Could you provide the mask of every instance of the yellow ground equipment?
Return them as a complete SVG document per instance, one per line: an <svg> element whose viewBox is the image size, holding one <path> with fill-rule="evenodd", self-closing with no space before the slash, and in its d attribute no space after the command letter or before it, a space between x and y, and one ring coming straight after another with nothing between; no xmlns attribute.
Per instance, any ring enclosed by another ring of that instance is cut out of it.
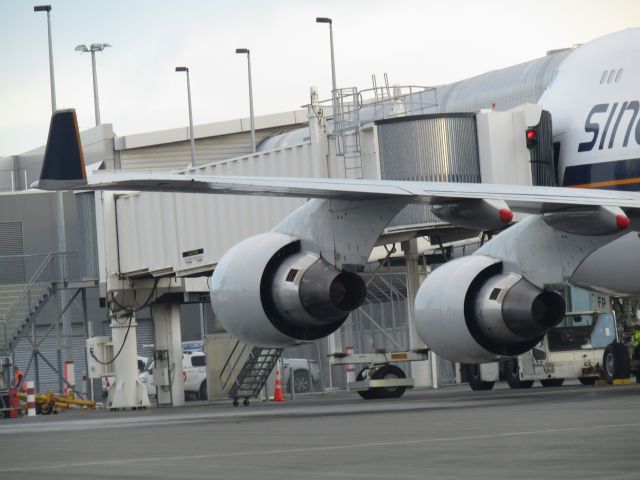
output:
<svg viewBox="0 0 640 480"><path fill-rule="evenodd" d="M50 414L60 409L69 409L74 408L87 409L91 409L95 408L95 402L76 398L75 393L71 392L66 395L58 394L49 391L43 394L35 394L35 400L39 413L46 414ZM23 401L22 406L23 411L27 409L27 393L18 392L17 397Z"/></svg>

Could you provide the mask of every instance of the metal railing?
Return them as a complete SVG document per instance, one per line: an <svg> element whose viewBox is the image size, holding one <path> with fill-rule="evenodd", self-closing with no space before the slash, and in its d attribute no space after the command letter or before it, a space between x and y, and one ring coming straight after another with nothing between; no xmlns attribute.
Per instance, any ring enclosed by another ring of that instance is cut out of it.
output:
<svg viewBox="0 0 640 480"><path fill-rule="evenodd" d="M437 89L433 87L411 85L374 87L367 89L348 88L338 89L336 93L336 98L338 107L329 118L337 118L337 123L346 122L350 128L354 121L362 122L392 118L409 115L423 114L435 110L438 105ZM326 99L319 102L321 107L328 107L332 105L333 99Z"/></svg>
<svg viewBox="0 0 640 480"><path fill-rule="evenodd" d="M21 169L17 170L11 169L0 169L0 192L14 192L28 190L30 183L29 174L27 169Z"/></svg>
<svg viewBox="0 0 640 480"><path fill-rule="evenodd" d="M79 252L65 252L40 255L13 256L14 260L23 260L25 271L31 273L29 281L25 285L18 284L4 285L4 289L0 288L0 294L3 290L10 292L5 298L14 300L0 317L0 346L10 347L13 339L19 334L29 316L38 312L47 296L52 293L54 283L75 280L79 278ZM33 268L39 258L43 259L38 266ZM9 257L0 257L6 262Z"/></svg>
<svg viewBox="0 0 640 480"><path fill-rule="evenodd" d="M0 285L5 284L22 284L29 283L37 273L43 275L43 279L47 281L61 281L76 280L81 278L80 271L80 256L79 252L64 252L60 253L38 254L22 255L0 256ZM50 263L44 267L45 262Z"/></svg>
<svg viewBox="0 0 640 480"><path fill-rule="evenodd" d="M372 109L372 115L373 119L378 120L425 113L437 107L437 90L432 87L409 85L405 86L394 86L376 87L359 91L358 96L358 106L362 109L368 107Z"/></svg>
<svg viewBox="0 0 640 480"><path fill-rule="evenodd" d="M223 391L228 391L235 383L237 386L237 375L240 371L242 362L246 361L247 355L248 357L247 351L250 347L246 344L242 344L238 339L220 372L220 378L222 385ZM232 383L228 382L232 381Z"/></svg>
<svg viewBox="0 0 640 480"><path fill-rule="evenodd" d="M429 112L434 112L437 107L437 89L431 87L410 85L406 86L389 86L385 75L386 86L380 88L374 83L374 88L359 90L354 87L337 89L330 100L324 100L318 103L325 108L331 101L332 111L332 127L335 139L336 156L342 157L344 164L344 170L345 178L364 178L365 174L362 158L360 135L361 124L383 119L423 114Z"/></svg>

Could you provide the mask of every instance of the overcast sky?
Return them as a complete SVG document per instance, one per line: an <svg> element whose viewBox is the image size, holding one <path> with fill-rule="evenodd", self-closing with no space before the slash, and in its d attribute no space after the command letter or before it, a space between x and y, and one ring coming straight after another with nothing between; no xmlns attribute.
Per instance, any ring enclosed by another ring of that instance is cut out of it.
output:
<svg viewBox="0 0 640 480"><path fill-rule="evenodd" d="M98 76L102 123L113 123L116 134L123 135L188 125L185 76L174 72L176 65L190 67L194 123L200 124L248 116L246 57L233 53L238 46L251 49L256 115L292 110L308 102L310 86L318 86L321 98L329 98L331 81L328 26L314 23L316 15L333 18L338 87L369 88L374 72L380 84L386 71L392 84L439 85L543 56L547 50L583 43L602 35L640 25L640 0L384 0L261 0L210 1L128 0L51 0L53 47L58 108L77 108L81 130L94 126L94 118L90 55L73 51L76 44L109 43L114 46L97 55ZM18 154L44 144L51 112L46 20L46 12L33 13L33 6L40 3L21 0L0 0L0 156Z"/></svg>

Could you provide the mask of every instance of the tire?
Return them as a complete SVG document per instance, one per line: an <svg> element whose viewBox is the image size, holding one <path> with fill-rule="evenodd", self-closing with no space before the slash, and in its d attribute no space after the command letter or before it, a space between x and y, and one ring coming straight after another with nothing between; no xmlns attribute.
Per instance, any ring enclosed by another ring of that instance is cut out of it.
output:
<svg viewBox="0 0 640 480"><path fill-rule="evenodd" d="M306 370L298 370L294 372L293 379L293 386L295 393L307 393L310 391L311 387L309 380L309 372Z"/></svg>
<svg viewBox="0 0 640 480"><path fill-rule="evenodd" d="M474 391L492 390L495 382L485 381L481 380L480 370L480 366L477 364L466 364L465 367L467 373L468 381L470 388Z"/></svg>
<svg viewBox="0 0 640 480"><path fill-rule="evenodd" d="M513 358L504 364L504 369L505 379L511 389L518 389L531 388L534 382L535 381L529 380L521 380L519 374L519 367L517 358Z"/></svg>
<svg viewBox="0 0 640 480"><path fill-rule="evenodd" d="M406 376L402 369L394 365L385 365L374 372L371 378L378 380L389 378L406 378ZM405 392L407 387L392 387L388 388L378 388L373 390L377 390L378 398L400 398Z"/></svg>
<svg viewBox="0 0 640 480"><path fill-rule="evenodd" d="M207 386L207 382L205 379L201 384L198 393L198 399L201 400L207 400L208 398Z"/></svg>
<svg viewBox="0 0 640 480"><path fill-rule="evenodd" d="M376 389L370 389L356 392L364 399L369 400L378 398ZM368 377L368 373L369 369L365 368L359 372L356 377L356 381L361 381Z"/></svg>
<svg viewBox="0 0 640 480"><path fill-rule="evenodd" d="M553 379L546 379L540 380L540 384L541 383L543 387L558 387L562 385L564 381L564 379L560 378L555 378Z"/></svg>
<svg viewBox="0 0 640 480"><path fill-rule="evenodd" d="M369 400L373 399L398 398L402 396L406 391L406 387L393 387L389 388L373 388L363 391L358 391L358 394L364 399ZM374 370L370 377L371 379L378 380L389 378L406 378L406 376L402 369L394 365L385 365L375 370ZM369 369L365 368L359 372L356 378L356 381L363 381L368 375Z"/></svg>
<svg viewBox="0 0 640 480"><path fill-rule="evenodd" d="M594 385L597 379L596 377L579 377L578 379L582 385Z"/></svg>
<svg viewBox="0 0 640 480"><path fill-rule="evenodd" d="M631 366L629 354L627 349L623 344L617 343L611 343L606 347L603 355L602 370L603 378L610 384L616 379L628 378L630 376Z"/></svg>

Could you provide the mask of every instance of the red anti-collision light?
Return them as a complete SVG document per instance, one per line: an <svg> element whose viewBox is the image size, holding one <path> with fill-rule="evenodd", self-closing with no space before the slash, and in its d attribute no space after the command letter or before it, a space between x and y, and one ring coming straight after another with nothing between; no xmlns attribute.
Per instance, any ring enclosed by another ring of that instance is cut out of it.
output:
<svg viewBox="0 0 640 480"><path fill-rule="evenodd" d="M631 221L628 216L622 215L617 215L616 218L616 224L618 228L618 229L623 230L629 227L631 222Z"/></svg>
<svg viewBox="0 0 640 480"><path fill-rule="evenodd" d="M508 223L512 221L513 217L513 212L508 209L504 208L499 210L499 216L500 220L504 223Z"/></svg>
<svg viewBox="0 0 640 480"><path fill-rule="evenodd" d="M526 132L526 136L527 140L532 141L530 140L535 140L536 136L536 131L532 129L528 129Z"/></svg>

